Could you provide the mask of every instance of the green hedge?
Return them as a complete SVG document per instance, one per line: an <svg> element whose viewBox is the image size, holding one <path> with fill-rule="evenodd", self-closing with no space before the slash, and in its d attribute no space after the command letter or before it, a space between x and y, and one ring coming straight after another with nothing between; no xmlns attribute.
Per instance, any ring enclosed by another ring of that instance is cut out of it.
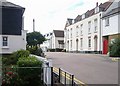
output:
<svg viewBox="0 0 120 86"><path fill-rule="evenodd" d="M109 53L111 57L120 57L120 38L116 38L115 41L112 42L109 46Z"/></svg>
<svg viewBox="0 0 120 86"><path fill-rule="evenodd" d="M28 85L33 86L41 86L41 81L42 83L41 79L41 75L42 71L41 66L42 68L42 62L37 60L35 57L28 57L26 58L19 58L18 62L17 63L18 67L20 67L18 70L18 74L22 81L23 81L22 85L24 86Z"/></svg>
<svg viewBox="0 0 120 86"><path fill-rule="evenodd" d="M3 65L16 65L17 62L19 58L24 58L29 56L30 52L26 50L19 50L15 52L14 52L10 55L4 55L2 58Z"/></svg>

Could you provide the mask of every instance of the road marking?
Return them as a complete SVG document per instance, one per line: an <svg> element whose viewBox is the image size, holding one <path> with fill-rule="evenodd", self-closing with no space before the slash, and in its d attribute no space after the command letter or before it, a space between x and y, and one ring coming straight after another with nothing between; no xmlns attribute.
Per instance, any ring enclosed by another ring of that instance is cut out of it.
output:
<svg viewBox="0 0 120 86"><path fill-rule="evenodd" d="M74 81L78 84L80 84L80 86L87 86L85 83L79 80L74 77ZM59 75L59 69L55 67L53 67L53 71L58 73ZM66 74L66 77L68 80L71 80L71 78L69 74ZM62 72L62 76L64 76L65 78L65 72Z"/></svg>

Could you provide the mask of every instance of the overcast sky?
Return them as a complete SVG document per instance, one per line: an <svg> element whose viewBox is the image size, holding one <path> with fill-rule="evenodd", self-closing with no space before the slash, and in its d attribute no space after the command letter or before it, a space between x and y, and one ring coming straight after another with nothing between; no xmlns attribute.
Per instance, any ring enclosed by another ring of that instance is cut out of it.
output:
<svg viewBox="0 0 120 86"><path fill-rule="evenodd" d="M24 16L25 17L24 24L24 29L30 31L28 32L32 32L33 30L33 17L35 20L35 30L41 32L43 34L49 33L50 32L54 29L55 30L64 30L64 28L67 18L74 18L78 16L76 15L80 15L82 14L88 10L89 10L95 7L96 6L96 2L100 3L99 4L107 1L109 0L6 0L16 4L21 6L24 7L25 7L25 11Z"/></svg>

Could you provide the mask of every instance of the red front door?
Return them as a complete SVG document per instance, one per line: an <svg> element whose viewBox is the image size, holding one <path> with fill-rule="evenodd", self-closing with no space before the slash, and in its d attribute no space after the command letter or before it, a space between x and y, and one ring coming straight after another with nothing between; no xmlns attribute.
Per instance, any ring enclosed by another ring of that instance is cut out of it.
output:
<svg viewBox="0 0 120 86"><path fill-rule="evenodd" d="M104 39L103 44L103 54L107 54L108 52L108 40L106 39Z"/></svg>

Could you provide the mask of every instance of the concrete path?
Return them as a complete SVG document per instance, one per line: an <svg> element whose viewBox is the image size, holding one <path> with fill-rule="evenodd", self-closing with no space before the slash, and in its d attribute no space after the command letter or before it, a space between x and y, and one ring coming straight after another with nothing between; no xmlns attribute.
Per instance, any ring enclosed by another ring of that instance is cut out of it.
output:
<svg viewBox="0 0 120 86"><path fill-rule="evenodd" d="M78 54L72 53L56 52L47 52L46 55L47 55L46 58L51 59L52 59L53 63L53 66L58 68L62 68L67 71L75 75L77 79L78 79L84 82L84 83L91 84L118 84L118 63L117 61L113 61L108 57L103 55L89 54Z"/></svg>

